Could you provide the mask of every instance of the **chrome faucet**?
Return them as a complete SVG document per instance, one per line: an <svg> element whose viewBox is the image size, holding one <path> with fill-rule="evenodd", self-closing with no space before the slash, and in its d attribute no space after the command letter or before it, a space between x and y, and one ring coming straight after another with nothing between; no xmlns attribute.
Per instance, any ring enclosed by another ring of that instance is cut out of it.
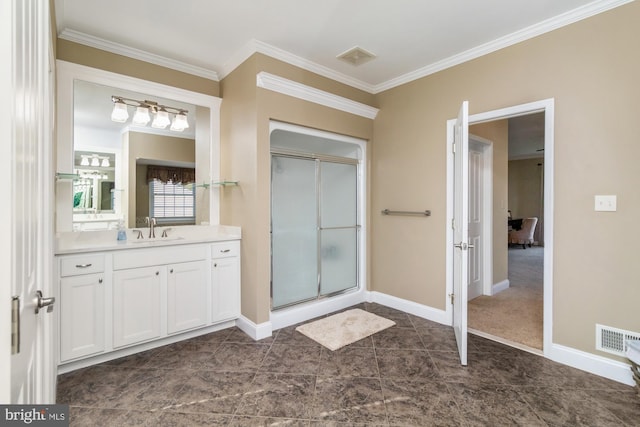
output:
<svg viewBox="0 0 640 427"><path fill-rule="evenodd" d="M155 238L155 231L156 219L151 217L146 217L146 221L149 226L149 238Z"/></svg>
<svg viewBox="0 0 640 427"><path fill-rule="evenodd" d="M163 238L167 238L168 236L168 232L171 231L171 228L165 228L162 232L162 233L161 237Z"/></svg>

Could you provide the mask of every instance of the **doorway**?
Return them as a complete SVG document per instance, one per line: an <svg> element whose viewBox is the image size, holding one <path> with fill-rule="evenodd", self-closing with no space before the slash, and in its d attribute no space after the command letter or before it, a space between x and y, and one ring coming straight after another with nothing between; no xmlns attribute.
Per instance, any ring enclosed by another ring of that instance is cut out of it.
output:
<svg viewBox="0 0 640 427"><path fill-rule="evenodd" d="M486 122L470 126L470 134L478 133L495 137L497 142L496 193L501 198L496 205L497 216L494 225L499 233L509 228L507 239L496 236L494 251L497 257L495 277L497 283L485 293L472 295L474 274L471 266L475 258L470 251L469 328L474 333L510 342L519 347L524 346L535 352L541 352L543 345L543 240L539 233L540 225L544 223L543 202L544 126L544 113L534 113L515 117ZM469 175L470 179L469 196L469 241L472 241L474 199L473 173L475 161L474 138L469 136ZM513 244L512 240L518 242L533 236L533 244ZM508 225L504 220L504 205L508 210Z"/></svg>
<svg viewBox="0 0 640 427"><path fill-rule="evenodd" d="M543 334L542 353L547 355L550 350L552 341L552 333L553 257L553 156L554 99L549 99L469 116L469 125L484 123L539 113L544 114L544 161L542 167L544 171L544 198L543 207L545 223L542 235L545 245L543 259ZM498 194L494 194L495 217L495 225L493 233L496 246L504 242L505 251L504 260L506 265L507 220L507 213L508 207L506 197L502 197ZM447 181L447 207L448 217L453 218L454 195L453 176L453 150L449 147L448 151ZM453 292L454 274L453 251L447 250L447 298ZM459 317L454 310L459 309L464 310L463 320L467 320L467 312L468 304L466 299L455 309L452 303L446 305L448 314L454 319ZM452 228L447 226L447 248L454 247L453 232ZM454 132L455 120L451 120L448 127L450 134ZM452 144L454 138L448 138L447 143ZM501 281L498 277L494 276L494 281ZM499 340L494 335L488 338ZM464 197L469 197L468 190ZM465 323L463 330L467 327Z"/></svg>
<svg viewBox="0 0 640 427"><path fill-rule="evenodd" d="M362 215L362 189L361 170L362 148L350 138L290 125L275 124L271 135L271 310L281 310L304 303L308 303L359 290L361 286L361 265L363 246L361 237Z"/></svg>

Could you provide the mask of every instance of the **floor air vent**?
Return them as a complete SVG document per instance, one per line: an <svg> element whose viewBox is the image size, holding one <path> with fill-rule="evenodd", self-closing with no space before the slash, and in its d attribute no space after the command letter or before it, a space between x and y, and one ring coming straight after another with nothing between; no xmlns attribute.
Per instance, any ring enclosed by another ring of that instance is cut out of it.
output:
<svg viewBox="0 0 640 427"><path fill-rule="evenodd" d="M640 333L633 332L607 326L596 324L596 349L602 351L624 357L627 349L626 340L640 340Z"/></svg>

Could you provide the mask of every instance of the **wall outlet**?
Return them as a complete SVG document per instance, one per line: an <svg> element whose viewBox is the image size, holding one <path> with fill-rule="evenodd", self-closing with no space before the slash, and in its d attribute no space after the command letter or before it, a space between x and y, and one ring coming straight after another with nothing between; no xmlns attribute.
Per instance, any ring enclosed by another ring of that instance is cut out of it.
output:
<svg viewBox="0 0 640 427"><path fill-rule="evenodd" d="M617 211L617 195L595 195L595 211Z"/></svg>

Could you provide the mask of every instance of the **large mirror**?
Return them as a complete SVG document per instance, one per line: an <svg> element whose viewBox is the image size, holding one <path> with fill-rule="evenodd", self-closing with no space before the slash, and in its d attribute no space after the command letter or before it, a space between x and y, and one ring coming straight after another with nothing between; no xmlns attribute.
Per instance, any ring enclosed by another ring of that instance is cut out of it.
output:
<svg viewBox="0 0 640 427"><path fill-rule="evenodd" d="M57 232L115 229L122 222L127 228L144 227L146 217L154 217L159 225L218 224L218 189L210 184L219 180L219 126L218 119L220 99L213 97L60 61L58 65L58 182L56 188L56 214ZM154 119L163 115L158 111L165 112L169 123L161 129ZM150 116L141 121L136 114L145 111Z"/></svg>

